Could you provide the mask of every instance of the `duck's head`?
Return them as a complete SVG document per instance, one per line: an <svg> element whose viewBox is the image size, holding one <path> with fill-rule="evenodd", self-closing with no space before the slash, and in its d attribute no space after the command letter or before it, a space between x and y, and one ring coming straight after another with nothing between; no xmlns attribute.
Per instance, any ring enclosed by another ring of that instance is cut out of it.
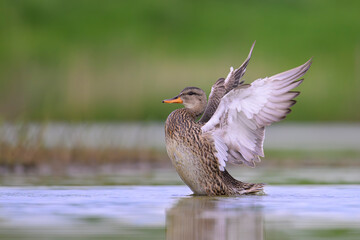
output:
<svg viewBox="0 0 360 240"><path fill-rule="evenodd" d="M181 91L180 94L170 99L163 100L162 102L165 103L180 103L184 105L186 109L190 110L193 113L197 116L201 115L204 111L206 107L207 101L206 95L204 91L202 89L195 87L187 87Z"/></svg>

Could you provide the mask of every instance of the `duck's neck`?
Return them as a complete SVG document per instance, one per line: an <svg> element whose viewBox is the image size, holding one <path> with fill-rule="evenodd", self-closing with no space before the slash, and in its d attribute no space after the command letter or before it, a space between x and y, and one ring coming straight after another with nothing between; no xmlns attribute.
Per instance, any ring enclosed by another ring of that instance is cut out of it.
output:
<svg viewBox="0 0 360 240"><path fill-rule="evenodd" d="M195 121L198 117L202 115L204 111L200 111L197 109L182 108L184 109L184 110L189 116L190 117Z"/></svg>
<svg viewBox="0 0 360 240"><path fill-rule="evenodd" d="M186 108L179 108L181 109L177 109L171 113L168 117L167 122L170 124L174 124L178 126L183 124L185 123L189 123L196 122L197 117L198 117L195 113L190 110Z"/></svg>
<svg viewBox="0 0 360 240"><path fill-rule="evenodd" d="M194 106L186 106L186 104L184 110L188 112L187 113L191 115L195 119L202 115L204 113L206 106L206 100L204 103L198 104Z"/></svg>
<svg viewBox="0 0 360 240"><path fill-rule="evenodd" d="M181 118L183 120L187 120L185 119L195 121L198 117L199 116L198 113L195 112L190 109L186 108L181 108L174 111L177 112L178 118Z"/></svg>

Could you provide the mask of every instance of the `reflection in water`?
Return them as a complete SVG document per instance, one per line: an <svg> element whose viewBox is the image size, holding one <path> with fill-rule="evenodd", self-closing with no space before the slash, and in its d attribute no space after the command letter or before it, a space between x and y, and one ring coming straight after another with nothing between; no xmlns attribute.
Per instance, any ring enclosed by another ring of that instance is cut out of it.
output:
<svg viewBox="0 0 360 240"><path fill-rule="evenodd" d="M222 197L188 197L191 192L187 186L96 186L80 187L58 186L0 187L0 239L14 239L18 240L39 239L100 239L130 239L134 240L153 239L165 239L165 225L167 239L183 239L187 240L196 239L257 239L278 240L299 239L314 240L325 239L358 240L360 235L360 185L325 185L321 186L311 185L297 186L266 186L267 195L260 196ZM168 221L165 222L165 210Z"/></svg>
<svg viewBox="0 0 360 240"><path fill-rule="evenodd" d="M247 208L232 208L225 203L224 198L194 197L180 199L166 214L166 228L167 226L166 237L167 240L173 240L184 239L188 240L211 239L222 239L230 240L235 239L258 240L263 240L263 227L262 210L258 207L247 206Z"/></svg>

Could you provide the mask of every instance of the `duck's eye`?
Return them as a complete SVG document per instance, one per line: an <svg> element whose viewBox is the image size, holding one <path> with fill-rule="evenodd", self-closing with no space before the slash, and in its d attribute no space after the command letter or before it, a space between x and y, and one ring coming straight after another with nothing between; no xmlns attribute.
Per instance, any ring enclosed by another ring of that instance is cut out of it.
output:
<svg viewBox="0 0 360 240"><path fill-rule="evenodd" d="M195 95L197 93L191 92L189 92L188 95Z"/></svg>

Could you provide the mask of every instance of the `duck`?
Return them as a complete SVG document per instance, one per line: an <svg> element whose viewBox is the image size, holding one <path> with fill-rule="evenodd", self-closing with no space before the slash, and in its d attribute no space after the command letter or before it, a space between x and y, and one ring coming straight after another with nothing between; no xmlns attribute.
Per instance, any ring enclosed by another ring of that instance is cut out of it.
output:
<svg viewBox="0 0 360 240"><path fill-rule="evenodd" d="M212 86L208 102L206 94L203 90L197 87L186 87L179 94L172 98L163 100L162 103L174 103L181 104L185 107L174 110L168 116L165 123L165 140L167 153L180 178L192 191L195 195L218 196L227 196L249 194L263 194L264 183L249 183L234 179L226 169L227 164L239 165L244 164L251 167L260 162L264 154L263 146L265 135L265 128L273 123L281 121L291 112L291 108L296 102L295 98L299 95L300 91L291 91L303 82L302 76L310 69L312 59L297 67L270 77L260 78L247 85L242 79L251 57L255 43L254 42L246 59L237 69L231 68L226 78L219 78Z"/></svg>

